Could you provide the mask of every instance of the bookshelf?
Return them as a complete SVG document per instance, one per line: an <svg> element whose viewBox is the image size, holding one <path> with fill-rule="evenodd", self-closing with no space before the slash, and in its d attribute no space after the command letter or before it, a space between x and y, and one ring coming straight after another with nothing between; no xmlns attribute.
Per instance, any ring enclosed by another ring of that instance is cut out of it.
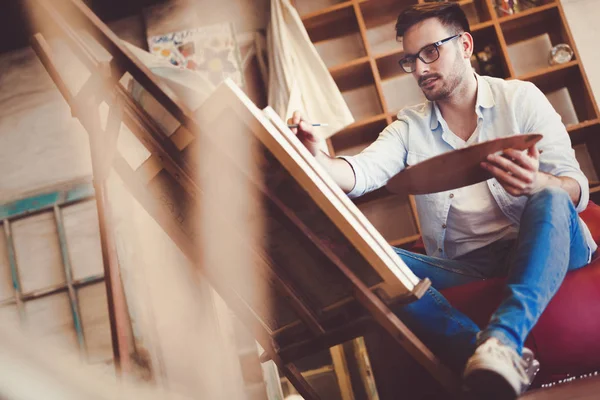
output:
<svg viewBox="0 0 600 400"><path fill-rule="evenodd" d="M383 128L392 122L400 108L424 102L424 96L412 77L402 71L396 61L402 57L402 45L395 40L395 21L403 8L426 0L306 0L294 2L311 39L345 98L355 119L354 123L337 133L328 140L328 146L333 155L350 155L358 153L376 139ZM477 54L489 46L495 51L493 68L479 74L530 81L541 89L560 115L570 135L578 159L589 180L593 199L600 200L600 115L561 5L558 0L542 0L538 6L510 15L499 14L495 7L495 0L456 0L466 14L470 23ZM419 237L420 231L414 201L411 196L400 196L381 189L356 200L358 206L391 245L400 246L412 243ZM573 48L574 56L570 62L552 66L547 61L551 47L564 42Z"/></svg>

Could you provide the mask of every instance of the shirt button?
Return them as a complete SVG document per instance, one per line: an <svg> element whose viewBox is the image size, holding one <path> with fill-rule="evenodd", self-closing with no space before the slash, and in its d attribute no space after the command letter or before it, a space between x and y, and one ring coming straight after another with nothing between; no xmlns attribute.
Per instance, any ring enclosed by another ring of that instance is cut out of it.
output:
<svg viewBox="0 0 600 400"><path fill-rule="evenodd" d="M454 196L454 195L452 192L449 196L449 198L453 198Z"/></svg>
<svg viewBox="0 0 600 400"><path fill-rule="evenodd" d="M446 224L442 224L442 228L445 229L447 228L447 225Z"/></svg>

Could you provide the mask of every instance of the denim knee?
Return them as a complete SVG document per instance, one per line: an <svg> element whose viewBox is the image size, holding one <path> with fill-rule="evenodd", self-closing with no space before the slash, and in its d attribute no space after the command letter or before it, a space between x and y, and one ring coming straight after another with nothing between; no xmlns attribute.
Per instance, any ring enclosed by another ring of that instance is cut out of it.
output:
<svg viewBox="0 0 600 400"><path fill-rule="evenodd" d="M531 195L528 200L527 205L529 206L535 204L543 204L550 211L554 211L566 207L575 211L574 206L568 193L563 189L559 187L547 187Z"/></svg>

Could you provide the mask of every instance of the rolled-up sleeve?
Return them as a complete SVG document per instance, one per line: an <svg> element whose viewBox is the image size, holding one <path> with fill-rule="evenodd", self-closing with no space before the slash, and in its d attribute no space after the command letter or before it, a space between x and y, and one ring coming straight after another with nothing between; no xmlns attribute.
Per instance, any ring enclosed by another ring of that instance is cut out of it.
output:
<svg viewBox="0 0 600 400"><path fill-rule="evenodd" d="M407 123L401 120L397 120L384 129L379 135L376 141L355 156L337 156L347 161L353 169L355 177L355 185L352 190L348 193L348 197L355 198L384 186L390 178L405 168L407 151L406 143Z"/></svg>
<svg viewBox="0 0 600 400"><path fill-rule="evenodd" d="M569 177L578 182L581 189L580 202L575 206L578 212L585 210L589 201L589 183L587 178L581 170L573 149L569 135L559 115L552 106L545 95L531 82L524 86L525 91L519 100L522 106L517 108L521 113L523 124L523 133L539 133L543 135L543 139L538 144L538 148L543 152L540 156L540 171L559 177Z"/></svg>

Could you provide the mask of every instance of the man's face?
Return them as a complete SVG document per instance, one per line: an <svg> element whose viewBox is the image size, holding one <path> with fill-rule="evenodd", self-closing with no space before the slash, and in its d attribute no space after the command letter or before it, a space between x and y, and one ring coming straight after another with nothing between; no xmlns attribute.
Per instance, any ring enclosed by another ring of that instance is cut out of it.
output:
<svg viewBox="0 0 600 400"><path fill-rule="evenodd" d="M431 101L437 101L447 99L462 81L466 72L466 67L463 57L461 36L438 47L439 57L436 61L427 64L417 58L415 69L412 73L427 99ZM456 33L446 27L436 18L431 18L414 25L405 32L403 39L404 51L406 55L415 55L424 47L441 40L452 36Z"/></svg>

